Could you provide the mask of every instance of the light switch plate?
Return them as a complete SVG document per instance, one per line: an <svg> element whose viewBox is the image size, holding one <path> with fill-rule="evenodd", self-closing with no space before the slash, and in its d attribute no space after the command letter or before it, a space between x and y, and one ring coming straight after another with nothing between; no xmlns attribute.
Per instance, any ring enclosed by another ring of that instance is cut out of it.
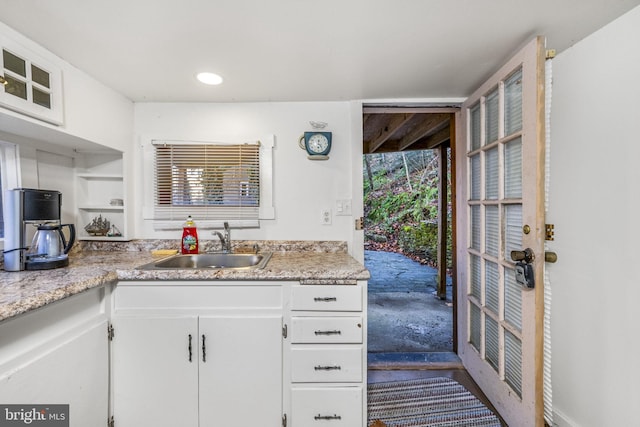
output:
<svg viewBox="0 0 640 427"><path fill-rule="evenodd" d="M339 216L351 216L352 214L352 209L351 207L352 203L351 199L339 199L341 200L336 200L336 215Z"/></svg>

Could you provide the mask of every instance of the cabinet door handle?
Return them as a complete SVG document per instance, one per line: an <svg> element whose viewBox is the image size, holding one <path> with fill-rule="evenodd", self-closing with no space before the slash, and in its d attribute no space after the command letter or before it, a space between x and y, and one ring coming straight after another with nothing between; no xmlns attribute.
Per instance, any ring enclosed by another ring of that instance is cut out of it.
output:
<svg viewBox="0 0 640 427"><path fill-rule="evenodd" d="M323 415L317 414L319 415L314 416L314 420L318 421L321 420L341 420L341 416L335 414L333 415Z"/></svg>
<svg viewBox="0 0 640 427"><path fill-rule="evenodd" d="M317 302L336 302L338 298L334 297L314 297L314 301Z"/></svg>
<svg viewBox="0 0 640 427"><path fill-rule="evenodd" d="M189 362L192 362L192 336L190 333L188 336L188 342Z"/></svg>
<svg viewBox="0 0 640 427"><path fill-rule="evenodd" d="M319 335L341 335L341 331L339 330L327 330L325 331L321 330L317 330L314 332L316 336Z"/></svg>
<svg viewBox="0 0 640 427"><path fill-rule="evenodd" d="M202 361L205 362L206 362L206 347L205 336L203 333L202 338Z"/></svg>
<svg viewBox="0 0 640 427"><path fill-rule="evenodd" d="M319 365L314 367L314 370L318 371L321 370L327 371L334 370L341 370L341 366L323 366Z"/></svg>

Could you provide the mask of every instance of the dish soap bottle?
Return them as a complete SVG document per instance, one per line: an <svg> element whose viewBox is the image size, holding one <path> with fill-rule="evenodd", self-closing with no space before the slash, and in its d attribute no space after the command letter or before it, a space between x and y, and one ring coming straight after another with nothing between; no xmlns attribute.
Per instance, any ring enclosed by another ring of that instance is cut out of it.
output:
<svg viewBox="0 0 640 427"><path fill-rule="evenodd" d="M198 254L198 239L196 226L191 216L188 216L187 220L183 226L183 231L181 245L181 254Z"/></svg>

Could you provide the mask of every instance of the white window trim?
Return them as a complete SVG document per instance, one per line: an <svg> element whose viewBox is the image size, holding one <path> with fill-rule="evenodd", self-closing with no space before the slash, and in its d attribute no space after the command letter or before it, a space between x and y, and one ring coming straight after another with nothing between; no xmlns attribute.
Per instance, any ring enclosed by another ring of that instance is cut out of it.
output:
<svg viewBox="0 0 640 427"><path fill-rule="evenodd" d="M250 140L260 140L260 204L257 224L253 221L242 221L229 218L228 222L232 228L258 228L260 220L266 220L275 219L275 208L273 202L273 150L275 146L275 136L271 134L257 139L245 139L238 141L232 141L224 140L223 144L240 144ZM175 141L175 139L159 138L146 138L141 145L143 168L143 190L144 194L143 215L144 220L153 221L153 229L158 230L180 230L183 226L184 220L176 221L163 221L154 219L154 189L153 185L154 173L154 150L153 141ZM223 221L197 221L198 228L205 229L223 228ZM191 143L213 143L210 141L187 141Z"/></svg>

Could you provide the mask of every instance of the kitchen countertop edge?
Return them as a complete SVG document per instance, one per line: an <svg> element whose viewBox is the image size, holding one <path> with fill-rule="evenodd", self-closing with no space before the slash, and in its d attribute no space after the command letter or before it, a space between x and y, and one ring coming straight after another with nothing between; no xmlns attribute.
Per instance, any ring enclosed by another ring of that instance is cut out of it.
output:
<svg viewBox="0 0 640 427"><path fill-rule="evenodd" d="M354 285L359 280L369 280L369 273L365 267L345 252L274 252L271 259L264 269L230 270L135 270L140 266L158 259L154 257L148 252L85 251L72 257L69 267L52 270L12 272L0 272L0 278L3 284L0 288L0 322L10 319L91 289L124 281L155 281L172 280L197 281L220 280L237 281L241 280L262 281L297 281L306 285Z"/></svg>

